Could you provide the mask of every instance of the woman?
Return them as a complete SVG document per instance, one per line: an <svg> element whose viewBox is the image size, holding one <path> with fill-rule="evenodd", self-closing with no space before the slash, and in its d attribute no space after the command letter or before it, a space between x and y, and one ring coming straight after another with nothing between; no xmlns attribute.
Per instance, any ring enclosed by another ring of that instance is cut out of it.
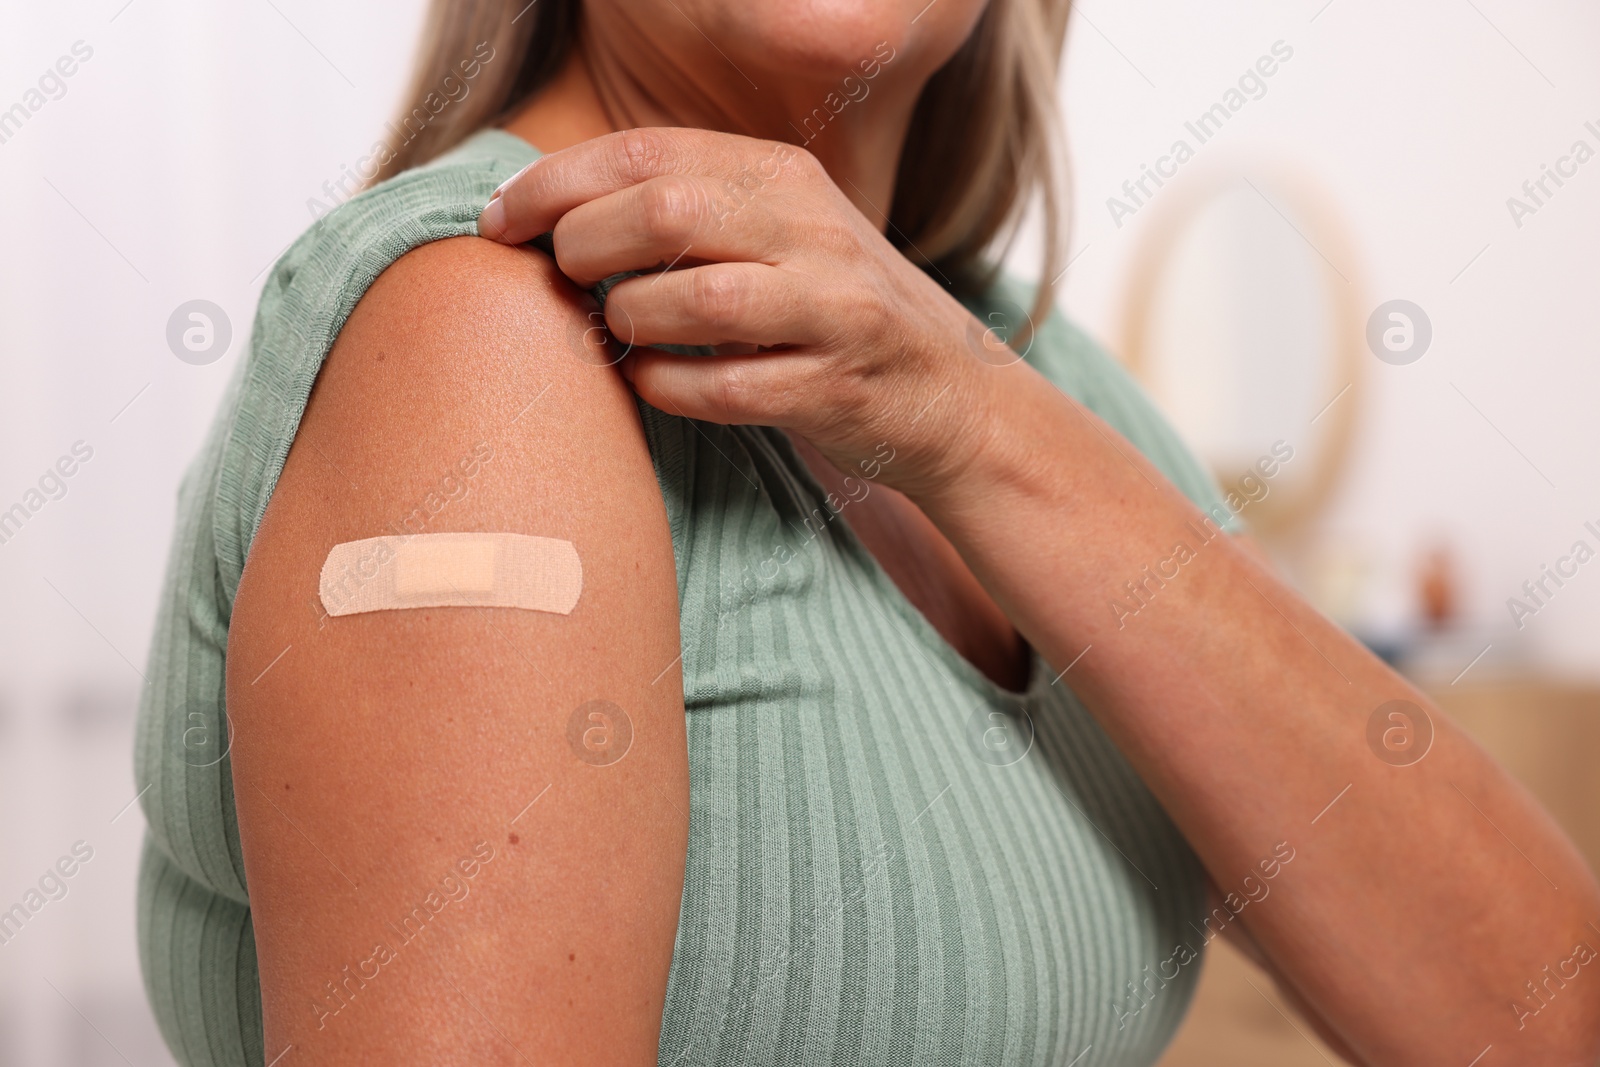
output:
<svg viewBox="0 0 1600 1067"><path fill-rule="evenodd" d="M1277 582L1237 536L1229 507L1126 378L1056 315L1031 326L982 258L1031 191L1050 189L1049 108L1066 4L1013 0L806 5L671 0L436 3L405 142L379 153L387 180L320 220L271 274L241 377L185 487L137 757L151 830L141 882L140 933L147 984L167 1039L182 1063L1151 1064L1182 1017L1209 940L1236 936L1351 1063L1578 1064L1600 1052L1600 980L1578 977L1600 943L1598 887L1578 855L1536 805L1411 687ZM339 614L319 577L335 545L448 533L523 534L571 543L582 576L570 613L463 606ZM1433 735L1422 759L1383 759L1366 738L1390 717Z"/></svg>

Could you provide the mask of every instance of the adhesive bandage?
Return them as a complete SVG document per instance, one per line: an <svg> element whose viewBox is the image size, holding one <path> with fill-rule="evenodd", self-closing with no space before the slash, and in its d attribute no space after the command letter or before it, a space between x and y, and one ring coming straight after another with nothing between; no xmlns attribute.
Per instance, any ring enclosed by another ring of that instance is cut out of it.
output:
<svg viewBox="0 0 1600 1067"><path fill-rule="evenodd" d="M571 541L510 533L440 533L372 538L338 544L331 549L321 571L319 592L324 608L330 616L399 609L435 607L497 607L570 614L580 597L583 568Z"/></svg>

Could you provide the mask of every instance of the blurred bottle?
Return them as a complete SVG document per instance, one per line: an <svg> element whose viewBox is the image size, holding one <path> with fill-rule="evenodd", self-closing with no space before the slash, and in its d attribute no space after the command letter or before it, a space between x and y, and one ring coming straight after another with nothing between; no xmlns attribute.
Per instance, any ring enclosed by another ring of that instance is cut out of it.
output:
<svg viewBox="0 0 1600 1067"><path fill-rule="evenodd" d="M1447 545L1438 542L1420 561L1416 576L1416 586L1422 622L1427 631L1438 633L1449 629L1457 622L1460 600L1459 574L1453 555Z"/></svg>

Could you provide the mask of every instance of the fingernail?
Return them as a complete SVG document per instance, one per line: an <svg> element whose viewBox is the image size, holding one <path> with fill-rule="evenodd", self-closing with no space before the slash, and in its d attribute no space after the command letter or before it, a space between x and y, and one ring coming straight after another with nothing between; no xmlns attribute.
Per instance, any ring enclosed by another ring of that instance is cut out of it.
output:
<svg viewBox="0 0 1600 1067"><path fill-rule="evenodd" d="M504 190L517 181L538 163L538 158L534 161L526 165L513 175L500 184L491 194L490 201L492 201L500 196Z"/></svg>
<svg viewBox="0 0 1600 1067"><path fill-rule="evenodd" d="M477 224L479 236L495 240L503 240L506 230L506 213L504 201L496 197L489 202L480 214Z"/></svg>
<svg viewBox="0 0 1600 1067"><path fill-rule="evenodd" d="M506 213L501 198L503 192L518 180L541 160L537 159L522 168L494 189L485 208L480 214L478 225L478 235L501 241L506 231Z"/></svg>

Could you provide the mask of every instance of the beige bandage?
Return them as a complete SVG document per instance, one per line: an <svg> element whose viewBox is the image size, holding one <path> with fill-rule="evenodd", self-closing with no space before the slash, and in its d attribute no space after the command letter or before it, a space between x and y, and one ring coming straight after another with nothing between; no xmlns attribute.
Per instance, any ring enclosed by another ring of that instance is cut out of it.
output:
<svg viewBox="0 0 1600 1067"><path fill-rule="evenodd" d="M570 541L509 533L441 533L373 538L337 544L328 554L320 575L320 597L328 615L339 616L374 611L434 607L499 607L569 614L578 601L582 585L582 567L575 548Z"/></svg>

